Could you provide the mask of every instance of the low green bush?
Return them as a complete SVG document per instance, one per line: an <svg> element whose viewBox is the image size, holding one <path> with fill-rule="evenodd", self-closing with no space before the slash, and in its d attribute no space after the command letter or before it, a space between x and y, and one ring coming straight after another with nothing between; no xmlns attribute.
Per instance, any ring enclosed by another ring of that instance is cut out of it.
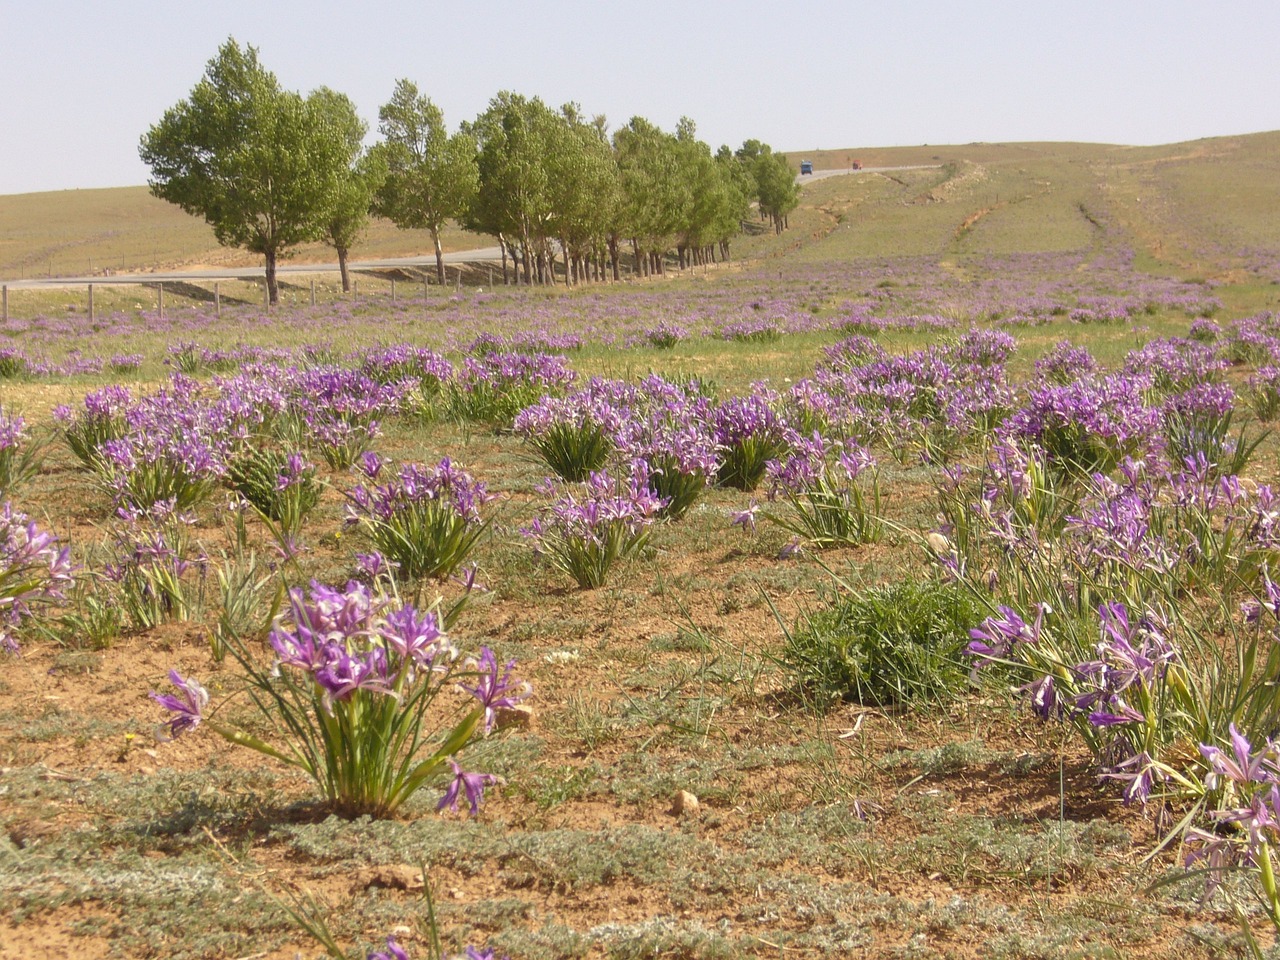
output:
<svg viewBox="0 0 1280 960"><path fill-rule="evenodd" d="M980 622L984 612L970 594L954 586L935 581L905 581L856 592L843 591L828 607L806 615L790 635L780 660L808 695L822 708L841 700L876 706L938 702L954 697L965 689L968 673L962 655L969 641L969 629Z"/></svg>

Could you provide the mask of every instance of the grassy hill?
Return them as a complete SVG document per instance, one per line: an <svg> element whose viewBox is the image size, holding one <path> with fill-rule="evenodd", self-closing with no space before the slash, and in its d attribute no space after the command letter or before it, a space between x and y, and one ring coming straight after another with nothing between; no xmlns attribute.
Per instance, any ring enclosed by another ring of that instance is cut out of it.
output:
<svg viewBox="0 0 1280 960"><path fill-rule="evenodd" d="M824 210L837 226L821 243L806 246L803 255L814 260L909 254L928 255L965 264L994 254L1130 249L1141 267L1154 272L1240 283L1280 279L1277 257L1280 247L1280 131L1152 147L1130 147L1077 143L977 144L825 151L791 154L794 164L809 158L818 170L844 168L853 159L865 167L935 164L939 169L849 175L816 182L806 189L804 202Z"/></svg>
<svg viewBox="0 0 1280 960"><path fill-rule="evenodd" d="M0 276L7 279L175 268L200 264L225 265L261 265L261 258L239 250L220 247L207 223L150 194L146 186L103 189L73 190L0 196ZM362 257L406 256L431 253L433 248L428 231L400 230L388 221L374 220L357 252ZM319 243L298 248L294 257L304 262L332 262L337 258L331 249ZM476 246L475 238L451 228L442 239L447 250Z"/></svg>
<svg viewBox="0 0 1280 960"><path fill-rule="evenodd" d="M734 249L744 256L789 255L813 261L920 254L965 269L993 255L1087 251L1096 257L1128 250L1150 272L1245 283L1279 279L1280 131L1152 147L1073 143L985 143L864 148L792 153L792 163L809 158L817 169L847 169L853 159L868 167L931 165L935 168L854 174L811 182L785 236L745 236ZM213 264L257 265L257 257L218 246L207 224L150 195L145 186L0 196L0 278L65 275ZM430 253L430 238L424 231L401 231L385 221L374 222L356 257L404 256ZM447 250L487 244L491 241L452 229L444 239ZM298 249L295 259L302 262L332 261L332 251L319 244Z"/></svg>

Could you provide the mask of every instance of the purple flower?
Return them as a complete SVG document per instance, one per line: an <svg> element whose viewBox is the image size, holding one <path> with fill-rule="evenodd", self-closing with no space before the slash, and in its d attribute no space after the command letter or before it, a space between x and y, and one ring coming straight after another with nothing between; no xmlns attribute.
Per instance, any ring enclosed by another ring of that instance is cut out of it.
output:
<svg viewBox="0 0 1280 960"><path fill-rule="evenodd" d="M453 811L457 811L460 790L465 796L472 816L477 815L486 786L500 783L501 779L495 775L464 772L451 757L449 762L455 777L448 786L437 807L439 812L447 808Z"/></svg>
<svg viewBox="0 0 1280 960"><path fill-rule="evenodd" d="M979 666L989 662L1005 658L1016 643L1036 643L1039 639L1045 614L1049 608L1044 604L1038 604L1036 618L1029 626L1013 608L1002 605L997 606L998 615L987 617L979 627L970 630L971 641L967 648L969 652L979 658Z"/></svg>
<svg viewBox="0 0 1280 960"><path fill-rule="evenodd" d="M390 577L392 572L399 565L387 561L380 551L376 550L368 554L357 553L355 557L358 568L363 573L372 581L376 581L380 577Z"/></svg>
<svg viewBox="0 0 1280 960"><path fill-rule="evenodd" d="M1030 697L1033 712L1046 721L1055 716L1061 716L1063 709L1058 697L1053 675L1047 675L1038 680L1019 688Z"/></svg>
<svg viewBox="0 0 1280 960"><path fill-rule="evenodd" d="M431 610L418 617L414 608L408 605L386 615L382 633L390 648L403 660L409 660L424 668L430 669L441 655L453 655L453 650L435 612Z"/></svg>
<svg viewBox="0 0 1280 960"><path fill-rule="evenodd" d="M366 651L352 652L340 643L333 642L326 645L323 650L324 661L314 672L314 679L323 690L323 700L328 709L334 701L345 701L358 691L366 691L377 694L395 696L390 668L385 649L376 646Z"/></svg>
<svg viewBox="0 0 1280 960"><path fill-rule="evenodd" d="M463 567L461 574L450 578L456 583L463 587L467 594L473 591L487 592L487 587L477 579L478 573L478 565L474 562Z"/></svg>
<svg viewBox="0 0 1280 960"><path fill-rule="evenodd" d="M1132 756L1101 774L1102 779L1116 780L1126 784L1123 791L1124 803L1127 807L1135 802L1145 805L1149 798L1152 787L1157 780L1163 781L1167 777L1146 751Z"/></svg>
<svg viewBox="0 0 1280 960"><path fill-rule="evenodd" d="M1088 720L1093 726L1103 728L1123 725L1131 723L1143 723L1147 720L1144 715L1121 700L1114 699L1109 710L1098 710L1088 714Z"/></svg>
<svg viewBox="0 0 1280 960"><path fill-rule="evenodd" d="M529 696L532 691L529 684L513 677L515 659L508 661L501 676L495 654L488 646L482 647L479 660L468 660L467 668L478 674L475 686L460 684L461 688L476 698L484 708L484 728L486 733L491 732L497 710L511 708Z"/></svg>
<svg viewBox="0 0 1280 960"><path fill-rule="evenodd" d="M371 480L376 480L380 474L384 461L379 455L372 451L365 451L360 458L359 465L361 471Z"/></svg>
<svg viewBox="0 0 1280 960"><path fill-rule="evenodd" d="M756 516L759 510L759 506L753 499L747 508L741 511L731 512L730 516L731 524L742 528L744 532L755 534L757 527Z"/></svg>
<svg viewBox="0 0 1280 960"><path fill-rule="evenodd" d="M1255 755L1249 742L1232 723L1229 727L1231 750L1229 754L1218 747L1201 744L1198 749L1210 766L1210 774L1206 776L1206 786L1211 790L1217 789L1223 778L1237 784L1276 782L1280 770L1277 766L1274 748L1270 742Z"/></svg>
<svg viewBox="0 0 1280 960"><path fill-rule="evenodd" d="M372 951L367 956L367 960L409 960L408 955L405 950L397 944L394 935L388 935L386 941L386 946L385 950Z"/></svg>
<svg viewBox="0 0 1280 960"><path fill-rule="evenodd" d="M793 538L790 542L782 547L779 552L778 558L783 560L795 558L803 554L804 550L802 545L798 536Z"/></svg>
<svg viewBox="0 0 1280 960"><path fill-rule="evenodd" d="M149 697L174 715L162 725L161 729L168 728L168 733L161 738L171 740L197 727L203 718L203 712L209 701L209 695L206 689L193 678L184 679L174 670L170 670L169 677L172 684L179 691L177 695L151 692Z"/></svg>

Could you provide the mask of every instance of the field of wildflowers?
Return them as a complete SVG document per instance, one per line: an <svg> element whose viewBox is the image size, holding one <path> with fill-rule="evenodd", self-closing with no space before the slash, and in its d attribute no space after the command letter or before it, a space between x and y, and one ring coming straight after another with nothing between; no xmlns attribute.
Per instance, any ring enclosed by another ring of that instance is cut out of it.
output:
<svg viewBox="0 0 1280 960"><path fill-rule="evenodd" d="M1 954L199 957L690 957L797 956L1214 957L1266 951L1280 925L1274 847L1280 836L1280 516L1272 423L1280 412L1280 316L1232 288L1141 273L1115 237L1081 250L972 258L962 281L936 257L795 258L679 282L554 292L501 289L281 310L22 320L0 331L0 663Z"/></svg>

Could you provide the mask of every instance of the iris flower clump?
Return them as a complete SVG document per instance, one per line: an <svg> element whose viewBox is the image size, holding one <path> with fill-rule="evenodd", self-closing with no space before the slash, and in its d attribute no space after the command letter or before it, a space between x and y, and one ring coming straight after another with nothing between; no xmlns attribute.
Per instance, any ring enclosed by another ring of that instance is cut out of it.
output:
<svg viewBox="0 0 1280 960"><path fill-rule="evenodd" d="M344 816L390 817L423 786L436 782L445 788L437 809L456 809L461 797L475 815L487 787L498 780L491 775L466 771L457 761L467 746L494 731L499 712L522 702L531 689L514 675L514 660L502 665L491 650L482 647L478 656L463 658L445 631L438 607L422 611L353 581L340 590L313 582L308 590L290 590L288 611L269 633L274 659L265 665L238 636L229 638L228 650L245 672L246 692L269 732L260 736L219 718L220 705L210 710L208 692L196 679L169 673L176 693L151 695L169 714L162 735L172 739L204 725L235 745L247 747L302 771L315 782L327 803ZM448 695L456 689L465 699Z"/></svg>
<svg viewBox="0 0 1280 960"><path fill-rule="evenodd" d="M604 471L593 472L579 490L571 488L560 491L554 483L548 483L547 491L561 495L520 532L533 543L535 554L571 576L581 588L592 589L604 584L614 563L640 552L648 542L649 530L665 503L651 491L647 481L647 470L636 470L625 480L613 477Z"/></svg>
<svg viewBox="0 0 1280 960"><path fill-rule="evenodd" d="M446 457L433 467L404 464L396 477L383 485L358 486L348 493L347 520L362 529L385 559L398 566L402 578L447 577L463 563L489 523L482 509L495 498L484 485ZM374 481L383 469L377 457L365 457L366 474Z"/></svg>
<svg viewBox="0 0 1280 960"><path fill-rule="evenodd" d="M789 438L789 453L785 458L768 462L767 471L770 481L769 499L790 504L791 513L769 512L768 518L819 549L837 546L853 546L878 541L884 531L879 512L880 499L875 460L867 449L852 441L831 443L816 432L807 438L794 433Z"/></svg>
<svg viewBox="0 0 1280 960"><path fill-rule="evenodd" d="M39 527L5 501L0 507L0 652L15 653L19 650L16 634L21 624L30 618L39 607L65 599L65 590L74 585L74 569L68 547L60 547L56 538Z"/></svg>

